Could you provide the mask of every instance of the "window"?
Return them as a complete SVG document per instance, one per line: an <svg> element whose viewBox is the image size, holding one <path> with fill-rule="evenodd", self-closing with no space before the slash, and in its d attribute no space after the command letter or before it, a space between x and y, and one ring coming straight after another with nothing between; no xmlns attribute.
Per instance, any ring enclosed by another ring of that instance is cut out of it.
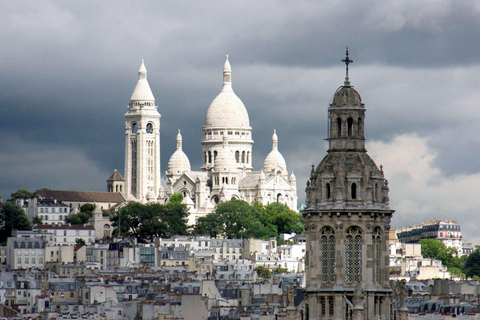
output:
<svg viewBox="0 0 480 320"><path fill-rule="evenodd" d="M322 233L321 240L321 255L322 269L321 267L322 273L322 282L336 282L335 265L335 236L334 232L332 228L327 227L322 230L321 235Z"/></svg>
<svg viewBox="0 0 480 320"><path fill-rule="evenodd" d="M348 118L347 123L347 132L349 137L352 136L353 132L353 120L352 118Z"/></svg>
<svg viewBox="0 0 480 320"><path fill-rule="evenodd" d="M339 138L341 137L342 125L342 120L339 118L337 118L337 137Z"/></svg>
<svg viewBox="0 0 480 320"><path fill-rule="evenodd" d="M362 282L363 260L363 245L362 232L360 228L355 226L347 229L347 235L345 241L346 276L347 283L358 282Z"/></svg>
<svg viewBox="0 0 480 320"><path fill-rule="evenodd" d="M351 188L351 197L354 201L357 197L357 187L356 183L352 183Z"/></svg>
<svg viewBox="0 0 480 320"><path fill-rule="evenodd" d="M325 187L325 189L326 199L330 199L331 197L331 190L330 185L328 182Z"/></svg>
<svg viewBox="0 0 480 320"><path fill-rule="evenodd" d="M372 250L373 266L372 270L373 274L373 280L378 283L380 282L380 267L381 259L380 254L381 250L380 249L381 241L380 236L381 238L381 232L379 227L375 227L372 237Z"/></svg>
<svg viewBox="0 0 480 320"><path fill-rule="evenodd" d="M241 162L240 161L240 153L241 152L237 151L235 153L235 158L237 163Z"/></svg>
<svg viewBox="0 0 480 320"><path fill-rule="evenodd" d="M146 129L146 133L150 134L153 133L153 125L150 123L148 123Z"/></svg>

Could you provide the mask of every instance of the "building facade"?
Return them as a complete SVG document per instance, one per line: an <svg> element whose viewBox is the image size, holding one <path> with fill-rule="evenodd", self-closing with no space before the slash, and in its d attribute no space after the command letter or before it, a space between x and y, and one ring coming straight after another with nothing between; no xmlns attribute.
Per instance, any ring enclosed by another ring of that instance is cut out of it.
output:
<svg viewBox="0 0 480 320"><path fill-rule="evenodd" d="M441 241L448 247L454 247L461 256L463 252L462 235L460 226L457 220L432 220L419 224L397 229L396 234L400 242L405 243L417 243L422 239L433 239Z"/></svg>
<svg viewBox="0 0 480 320"><path fill-rule="evenodd" d="M328 138L329 146L327 154L316 168L312 167L310 178L307 182L306 193L306 207L303 211L306 231L306 281L305 298L300 311L308 319L387 319L391 319L391 290L389 282L389 265L388 238L391 219L394 211L389 208L388 184L381 166L377 166L365 149L365 107L360 95L350 83L348 76L348 65L351 61L347 52L346 62L347 70L344 85L338 88L328 109Z"/></svg>
<svg viewBox="0 0 480 320"><path fill-rule="evenodd" d="M119 188L124 190L125 198L129 201L136 201L144 203L148 201L158 201L161 191L160 160L160 114L157 110L154 97L147 80L147 72L143 60L138 73L139 75L138 81L131 97L127 112L125 115L125 184L123 188L119 183ZM109 188L115 187L113 181L107 183Z"/></svg>
<svg viewBox="0 0 480 320"><path fill-rule="evenodd" d="M190 213L189 224L194 224L197 218L211 212L218 202L239 199L249 202L257 201L263 204L275 202L283 203L293 210L297 210L296 178L293 172L289 175L285 160L278 149L278 136L274 130L272 140L272 150L265 159L263 169L259 171L253 171L252 160L253 156L252 149L254 143L247 108L233 90L232 85L232 69L227 57L223 71L223 86L221 92L212 102L207 111L201 142L202 148L202 166L200 171L193 171L188 158L182 148L182 137L180 131L177 136L177 149L170 158L166 175L167 184L166 189L166 198L175 193L181 193L184 197L184 203L189 207Z"/></svg>

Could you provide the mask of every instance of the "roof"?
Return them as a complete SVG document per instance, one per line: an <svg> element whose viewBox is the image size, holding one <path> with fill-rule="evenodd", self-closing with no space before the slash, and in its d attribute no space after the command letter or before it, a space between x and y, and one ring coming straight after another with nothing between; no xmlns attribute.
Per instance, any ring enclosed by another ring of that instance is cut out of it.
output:
<svg viewBox="0 0 480 320"><path fill-rule="evenodd" d="M73 225L67 224L59 225L55 225L37 224L39 225L35 225L33 229L36 230L62 230L66 229L81 230L94 230L94 227L91 225Z"/></svg>
<svg viewBox="0 0 480 320"><path fill-rule="evenodd" d="M38 190L37 193L40 198L45 199L54 199L60 202L87 202L85 203L104 202L114 203L118 205L126 201L120 193L107 192L89 191L76 191L54 190Z"/></svg>
<svg viewBox="0 0 480 320"><path fill-rule="evenodd" d="M125 181L125 180L121 174L115 169L114 171L106 181Z"/></svg>

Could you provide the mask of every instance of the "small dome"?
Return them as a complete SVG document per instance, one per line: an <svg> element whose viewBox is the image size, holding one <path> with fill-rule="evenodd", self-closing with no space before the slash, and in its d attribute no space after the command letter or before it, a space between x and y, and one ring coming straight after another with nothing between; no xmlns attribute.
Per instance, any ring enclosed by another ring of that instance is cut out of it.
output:
<svg viewBox="0 0 480 320"><path fill-rule="evenodd" d="M269 173L274 169L280 169L285 172L287 171L285 159L284 158L278 150L278 138L276 134L276 131L274 129L274 133L272 137L272 150L267 156L264 163L264 168L263 170L268 173Z"/></svg>
<svg viewBox="0 0 480 320"><path fill-rule="evenodd" d="M291 182L295 182L296 181L296 177L293 172L293 170L289 178L290 183Z"/></svg>
<svg viewBox="0 0 480 320"><path fill-rule="evenodd" d="M151 191L153 190L149 190L146 195L146 198L147 200L151 200L155 198L155 196L153 192Z"/></svg>
<svg viewBox="0 0 480 320"><path fill-rule="evenodd" d="M248 113L243 103L234 92L232 88L231 75L231 68L227 55L227 59L225 63L223 72L224 76L223 87L220 93L212 102L207 110L205 126L220 127L225 128L250 127Z"/></svg>
<svg viewBox="0 0 480 320"><path fill-rule="evenodd" d="M144 64L144 63L143 59L138 73L139 74L139 78L135 88L132 94L130 101L155 101L155 99L152 92L147 80L147 71Z"/></svg>
<svg viewBox="0 0 480 320"><path fill-rule="evenodd" d="M214 168L216 172L229 171L233 171L237 169L237 165L234 154L233 153L228 146L228 136L224 133L222 149L220 149L214 161Z"/></svg>
<svg viewBox="0 0 480 320"><path fill-rule="evenodd" d="M191 171L191 167L190 162L186 154L183 152L182 147L182 137L179 129L177 136L177 149L172 155L168 163L168 172L170 172L174 174L183 173L189 171Z"/></svg>
<svg viewBox="0 0 480 320"><path fill-rule="evenodd" d="M332 107L339 106L357 106L361 107L362 105L361 97L359 93L351 86L342 86L337 89L337 90L334 95L331 105Z"/></svg>

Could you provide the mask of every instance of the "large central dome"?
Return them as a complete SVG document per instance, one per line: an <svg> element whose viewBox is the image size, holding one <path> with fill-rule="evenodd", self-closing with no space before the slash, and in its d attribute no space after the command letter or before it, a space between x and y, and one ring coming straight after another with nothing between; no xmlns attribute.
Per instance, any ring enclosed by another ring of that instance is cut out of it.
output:
<svg viewBox="0 0 480 320"><path fill-rule="evenodd" d="M207 110L205 126L225 128L237 128L248 127L250 126L248 113L243 103L240 99L234 92L232 88L231 75L231 67L227 57L224 67L223 76L223 87L220 93L212 102Z"/></svg>

